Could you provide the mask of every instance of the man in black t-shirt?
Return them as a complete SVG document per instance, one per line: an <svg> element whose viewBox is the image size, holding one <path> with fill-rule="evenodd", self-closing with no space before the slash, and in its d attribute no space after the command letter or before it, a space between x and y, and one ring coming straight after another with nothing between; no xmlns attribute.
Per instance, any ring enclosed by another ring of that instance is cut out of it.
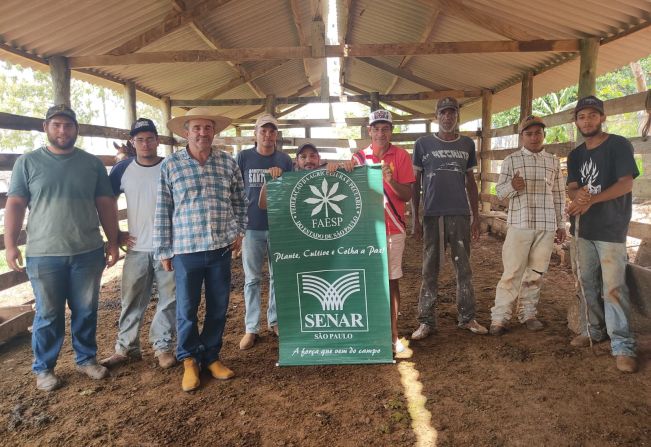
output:
<svg viewBox="0 0 651 447"><path fill-rule="evenodd" d="M630 294L625 281L625 272L627 260L626 239L632 208L632 195L633 179L639 175L633 155L633 147L625 137L604 133L601 127L606 118L602 101L592 95L579 100L575 109L575 124L586 141L570 153L568 160L568 193L572 201L568 207L568 212L572 217L570 230L576 241L576 260L579 279L584 297L580 314L583 319L583 333L571 340L572 346L588 346L592 340L598 342L610 337L612 352L616 359L617 368L623 372L635 372L637 368L635 341L629 325Z"/></svg>

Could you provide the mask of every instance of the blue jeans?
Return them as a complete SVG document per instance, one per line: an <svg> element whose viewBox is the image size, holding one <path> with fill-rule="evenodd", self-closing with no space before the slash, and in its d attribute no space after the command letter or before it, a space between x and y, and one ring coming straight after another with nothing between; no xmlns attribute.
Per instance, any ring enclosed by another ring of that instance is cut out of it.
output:
<svg viewBox="0 0 651 447"><path fill-rule="evenodd" d="M228 246L220 249L186 254L176 254L172 259L175 274L177 297L176 315L177 323L177 359L180 361L191 356L200 364L208 365L219 358L229 301L231 274L231 251ZM201 298L202 285L205 285L205 298L206 306L203 326L201 334L199 334L197 315Z"/></svg>
<svg viewBox="0 0 651 447"><path fill-rule="evenodd" d="M587 305L587 316L589 323L590 336L593 340L600 341L609 336L611 340L612 355L636 356L636 343L629 326L630 304L629 292L625 280L625 272L627 260L626 243L614 243L588 240L578 237L578 258L580 270L580 276ZM580 311L583 335L588 335L585 322L586 312L584 301L582 299Z"/></svg>
<svg viewBox="0 0 651 447"><path fill-rule="evenodd" d="M32 370L36 373L54 369L65 337L65 312L66 300L71 312L71 327L72 345L75 352L75 360L78 365L92 364L96 362L97 347L96 342L97 313L101 276L105 266L104 248L102 247L91 252L70 256L42 256L26 258L26 270L34 292L36 305L36 312L33 323L32 344L34 359Z"/></svg>
<svg viewBox="0 0 651 447"><path fill-rule="evenodd" d="M135 251L129 250L125 257L121 287L122 296L121 303L121 313L119 321L119 331L115 348L116 353L124 355L140 355L140 340L139 336L144 314L151 298L153 282L156 281L159 297L155 314L152 320L149 333L149 340L155 351L164 352L173 352L173 340L175 333L175 310L176 306L174 273L165 271L159 261L153 259L153 252Z"/></svg>
<svg viewBox="0 0 651 447"><path fill-rule="evenodd" d="M260 329L261 295L261 287L262 271L265 255L268 251L268 231L254 230L247 230L242 247L242 259L245 276L244 292L245 306L245 327L247 333L258 333ZM269 265L269 275L270 279L269 288L269 300L267 312L267 322L269 327L277 325L277 317L273 276L270 262Z"/></svg>

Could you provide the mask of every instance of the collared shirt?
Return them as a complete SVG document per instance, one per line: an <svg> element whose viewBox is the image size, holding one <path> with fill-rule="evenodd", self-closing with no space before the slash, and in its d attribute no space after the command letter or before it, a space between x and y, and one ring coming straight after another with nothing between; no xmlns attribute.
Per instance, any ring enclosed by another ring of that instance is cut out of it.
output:
<svg viewBox="0 0 651 447"><path fill-rule="evenodd" d="M551 231L564 228L565 224L563 216L565 197L565 183L558 158L544 150L534 153L524 148L506 157L502 163L500 176L496 188L498 199L510 198L507 224L518 228ZM514 189L511 182L517 172L525 181L525 189L519 192Z"/></svg>
<svg viewBox="0 0 651 447"><path fill-rule="evenodd" d="M184 149L174 153L162 162L160 182L158 189L153 238L154 244L154 258L159 259L168 259L176 254L191 253L218 249L230 245L239 234L245 234L247 222L247 204L241 173L234 159L223 151L213 150L203 166Z"/></svg>

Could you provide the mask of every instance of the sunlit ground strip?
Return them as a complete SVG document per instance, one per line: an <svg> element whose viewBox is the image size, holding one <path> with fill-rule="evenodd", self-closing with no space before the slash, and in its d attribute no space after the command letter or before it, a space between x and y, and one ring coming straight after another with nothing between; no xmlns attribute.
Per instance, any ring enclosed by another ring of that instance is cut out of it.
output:
<svg viewBox="0 0 651 447"><path fill-rule="evenodd" d="M416 436L416 447L432 447L436 445L437 437L437 431L431 426L431 413L425 408L426 398L422 393L423 384L418 380L419 374L413 362L403 361L397 364L401 377L401 382L403 386L408 408L412 423L412 428Z"/></svg>

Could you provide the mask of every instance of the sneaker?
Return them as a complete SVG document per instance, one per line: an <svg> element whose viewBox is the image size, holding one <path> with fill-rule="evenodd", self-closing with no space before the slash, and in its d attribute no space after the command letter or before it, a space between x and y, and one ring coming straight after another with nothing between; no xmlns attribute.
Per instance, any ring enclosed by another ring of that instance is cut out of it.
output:
<svg viewBox="0 0 651 447"><path fill-rule="evenodd" d="M495 336L499 336L503 335L507 332L507 328L502 324L495 322L491 322L491 324L489 330L489 334Z"/></svg>
<svg viewBox="0 0 651 447"><path fill-rule="evenodd" d="M109 372L107 368L103 366L96 363L91 363L93 364L76 365L76 370L84 374L90 378L96 380L104 379L109 376Z"/></svg>
<svg viewBox="0 0 651 447"><path fill-rule="evenodd" d="M99 364L105 367L110 368L116 367L123 364L127 363L129 361L129 357L118 353L115 353L110 356L101 360L100 360Z"/></svg>
<svg viewBox="0 0 651 447"><path fill-rule="evenodd" d="M159 366L163 369L167 369L172 367L176 365L177 361L173 353L168 351L157 351L156 356L158 360Z"/></svg>
<svg viewBox="0 0 651 447"><path fill-rule="evenodd" d="M220 361L216 361L207 366L208 368L214 378L220 380L226 380L231 378L235 375L233 371L227 367Z"/></svg>
<svg viewBox="0 0 651 447"><path fill-rule="evenodd" d="M544 326L542 322L535 318L531 318L526 320L523 324L525 325L528 330L533 331L538 331L543 330Z"/></svg>
<svg viewBox="0 0 651 447"><path fill-rule="evenodd" d="M197 389L200 385L199 366L193 358L190 357L183 360L184 372L182 380L182 390L186 392L193 391Z"/></svg>
<svg viewBox="0 0 651 447"><path fill-rule="evenodd" d="M258 336L257 334L253 333L246 333L241 340L239 346L240 350L247 350L253 347L255 343Z"/></svg>
<svg viewBox="0 0 651 447"><path fill-rule="evenodd" d="M589 347L590 345L590 339L588 336L584 335L579 335L577 336L571 340L570 345L576 347Z"/></svg>
<svg viewBox="0 0 651 447"><path fill-rule="evenodd" d="M619 371L626 373L636 373L638 366L636 357L629 356L623 355L616 355L616 366Z"/></svg>
<svg viewBox="0 0 651 447"><path fill-rule="evenodd" d="M414 340L421 340L427 338L432 333L432 329L429 325L425 324L420 324L416 331L412 332L411 339Z"/></svg>
<svg viewBox="0 0 651 447"><path fill-rule="evenodd" d="M37 389L44 391L52 391L58 388L62 384L58 377L54 374L52 370L44 370L46 371L39 372L36 376L36 385Z"/></svg>
<svg viewBox="0 0 651 447"><path fill-rule="evenodd" d="M403 353L406 349L406 348L400 339L397 339L393 345L393 349L394 353L398 354Z"/></svg>
<svg viewBox="0 0 651 447"><path fill-rule="evenodd" d="M459 328L468 330L475 334L484 335L488 333L488 331L484 326L480 325L477 321L473 319L467 323L459 325Z"/></svg>

